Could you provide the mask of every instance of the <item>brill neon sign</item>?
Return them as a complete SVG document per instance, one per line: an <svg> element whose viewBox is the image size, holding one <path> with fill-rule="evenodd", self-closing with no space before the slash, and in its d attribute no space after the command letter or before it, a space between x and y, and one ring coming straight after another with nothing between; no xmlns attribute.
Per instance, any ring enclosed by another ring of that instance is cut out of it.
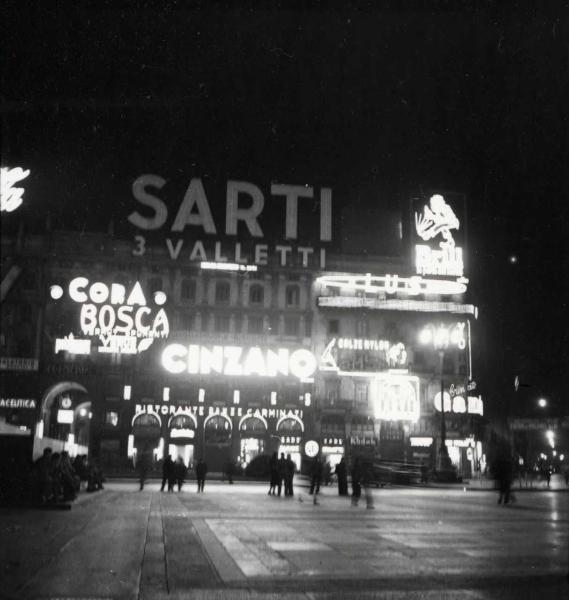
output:
<svg viewBox="0 0 569 600"><path fill-rule="evenodd" d="M440 235L443 239L439 243L439 250L423 244L417 244L415 248L415 256L416 272L421 275L434 275L462 277L464 273L464 266L462 248L456 246L451 230L460 228L460 222L450 206L441 194L434 194L429 200L428 204L424 205L422 213L415 213L415 226L417 235L425 241L429 241Z"/></svg>
<svg viewBox="0 0 569 600"><path fill-rule="evenodd" d="M279 375L287 376L291 375L303 380L309 379L315 372L317 365L314 355L306 349L298 349L292 352L287 349L269 350L263 350L259 347L244 348L239 346L214 346L210 348L194 344L187 345L177 344L170 344L163 349L162 356L162 365L169 372L175 374L189 373L206 375L212 373L229 376L242 376L253 375L271 377Z"/></svg>

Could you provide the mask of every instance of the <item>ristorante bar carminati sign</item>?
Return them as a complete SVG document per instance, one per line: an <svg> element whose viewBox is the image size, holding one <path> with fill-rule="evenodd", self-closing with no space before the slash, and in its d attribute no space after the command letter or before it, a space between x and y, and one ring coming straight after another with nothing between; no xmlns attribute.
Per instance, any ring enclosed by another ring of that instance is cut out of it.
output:
<svg viewBox="0 0 569 600"><path fill-rule="evenodd" d="M330 188L278 183L271 183L268 193L251 182L232 180L226 181L223 203L219 193L209 194L201 178L191 178L180 201L173 198L174 190L167 180L157 174L144 174L137 178L132 185L132 193L137 204L135 208L127 217L128 223L137 229L132 254L144 258L149 247L157 244L166 249L170 259L195 263L224 263L236 265L264 266L270 263L279 265L324 268L326 264L326 243L332 241L332 192ZM263 242L266 235L273 243Z"/></svg>

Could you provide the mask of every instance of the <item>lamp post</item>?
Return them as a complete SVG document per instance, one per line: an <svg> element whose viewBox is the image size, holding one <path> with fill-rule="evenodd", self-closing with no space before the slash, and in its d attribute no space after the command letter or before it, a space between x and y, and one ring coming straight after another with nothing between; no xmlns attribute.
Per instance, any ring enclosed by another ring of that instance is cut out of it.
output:
<svg viewBox="0 0 569 600"><path fill-rule="evenodd" d="M446 444L446 428L444 398L444 362L445 352L449 345L450 338L449 329L441 325L437 328L427 327L421 331L419 339L421 344L431 346L438 352L440 363L440 431L441 441L439 450L436 457L436 469L438 472L451 471L452 467Z"/></svg>

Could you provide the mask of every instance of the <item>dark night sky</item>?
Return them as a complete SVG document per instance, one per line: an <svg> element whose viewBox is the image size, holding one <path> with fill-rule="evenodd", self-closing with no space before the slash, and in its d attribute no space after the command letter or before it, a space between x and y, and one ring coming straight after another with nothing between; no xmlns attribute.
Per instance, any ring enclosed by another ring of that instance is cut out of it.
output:
<svg viewBox="0 0 569 600"><path fill-rule="evenodd" d="M112 213L123 219L132 202L130 187L133 178L145 172L187 183L192 176L219 184L230 178L251 181L265 188L272 181L332 186L335 205L356 206L364 214L378 205L396 207L418 189L437 186L468 194L471 300L481 307L478 366L485 396L500 404L511 392L515 373L534 386L530 389L569 404L565 377L569 366L569 229L568 184L569 42L568 3L559 2L557 12L510 11L491 1L471 3L484 9L437 9L449 3L432 2L429 9L351 9L331 10L183 9L192 3L165 2L161 11L92 8L103 3L47 3L28 11L18 3L2 10L2 164L21 164L32 169L22 216L47 214L93 228ZM507 261L511 254L519 256L516 265Z"/></svg>

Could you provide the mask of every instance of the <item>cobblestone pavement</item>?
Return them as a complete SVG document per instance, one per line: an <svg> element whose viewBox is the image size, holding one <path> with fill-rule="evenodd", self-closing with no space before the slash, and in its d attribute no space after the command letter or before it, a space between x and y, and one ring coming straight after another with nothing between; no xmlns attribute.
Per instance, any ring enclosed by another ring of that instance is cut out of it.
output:
<svg viewBox="0 0 569 600"><path fill-rule="evenodd" d="M160 493L156 483L151 483L140 493L134 483L109 483L103 492L81 496L70 511L42 510L0 510L1 598L186 598L311 598L416 599L569 598L566 576L569 571L569 492L523 492L512 507L497 506L494 492L433 489L384 489L374 491L375 510L350 506L349 499L338 497L333 488L325 488L315 506L303 487L294 499L268 496L264 485L207 483L204 495L198 494L191 483L180 493Z"/></svg>

